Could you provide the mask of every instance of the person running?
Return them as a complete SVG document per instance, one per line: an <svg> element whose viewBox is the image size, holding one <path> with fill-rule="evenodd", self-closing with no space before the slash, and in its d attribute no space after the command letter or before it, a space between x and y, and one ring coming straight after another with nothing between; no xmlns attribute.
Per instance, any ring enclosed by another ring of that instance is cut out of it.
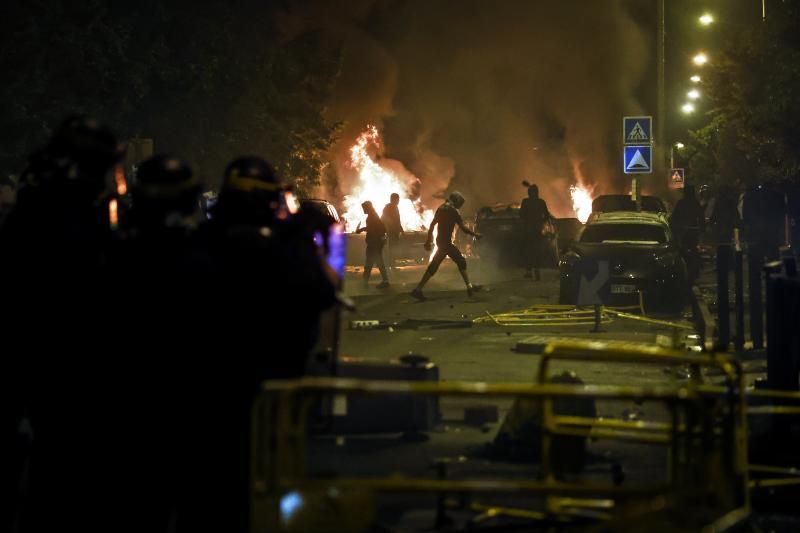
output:
<svg viewBox="0 0 800 533"><path fill-rule="evenodd" d="M464 197L458 192L453 192L444 203L437 210L428 232L428 237L425 243L425 249L431 251L434 229L438 226L436 241L437 250L417 287L411 292L411 296L421 301L426 299L421 290L437 271L443 260L448 256L455 262L464 281L469 296L481 288L470 283L467 271L467 264L465 259L453 242L453 233L456 226L466 233L480 240L481 236L466 227L458 210L464 203Z"/></svg>

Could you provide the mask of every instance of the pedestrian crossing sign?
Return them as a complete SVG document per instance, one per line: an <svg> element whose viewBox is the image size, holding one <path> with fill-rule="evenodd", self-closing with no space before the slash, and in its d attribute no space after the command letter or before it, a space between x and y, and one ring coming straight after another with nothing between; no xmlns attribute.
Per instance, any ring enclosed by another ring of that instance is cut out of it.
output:
<svg viewBox="0 0 800 533"><path fill-rule="evenodd" d="M623 118L623 144L628 145L635 145L650 144L653 142L652 135L652 116L627 116Z"/></svg>
<svg viewBox="0 0 800 533"><path fill-rule="evenodd" d="M685 182L685 170L682 168L674 168L670 170L669 188L674 189L683 189Z"/></svg>

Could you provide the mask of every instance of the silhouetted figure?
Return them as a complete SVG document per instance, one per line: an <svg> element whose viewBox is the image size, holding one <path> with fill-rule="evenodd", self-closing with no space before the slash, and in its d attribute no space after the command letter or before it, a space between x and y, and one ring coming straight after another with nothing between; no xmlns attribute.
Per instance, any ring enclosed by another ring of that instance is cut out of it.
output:
<svg viewBox="0 0 800 533"><path fill-rule="evenodd" d="M262 380L301 377L305 371L309 353L317 340L320 314L335 302L335 289L322 264L322 260L310 234L290 219L284 205L285 191L272 167L260 158L246 157L235 160L227 167L218 199L206 230L218 274L213 287L208 289L206 309L219 320L207 339L211 353L216 354L217 376L214 385L217 401L210 420L206 446L213 460L204 462L204 479L191 496L205 512L194 517L187 530L244 532L247 525L248 509L251 406Z"/></svg>
<svg viewBox="0 0 800 533"><path fill-rule="evenodd" d="M760 261L765 258L776 259L779 255L779 249L785 239L785 227L786 203L785 196L770 185L759 185L746 191L743 198L742 213L744 236L750 250L750 254L757 256Z"/></svg>
<svg viewBox="0 0 800 533"><path fill-rule="evenodd" d="M401 232L403 233L399 209L400 195L393 192L390 196L390 202L386 204L383 210L381 218L386 230L387 236L387 251L388 263L390 267L396 266L397 254Z"/></svg>
<svg viewBox="0 0 800 533"><path fill-rule="evenodd" d="M458 192L454 192L449 195L448 200L437 209L430 227L425 245L427 252L432 250L433 235L436 231L436 251L420 282L410 295L421 301L426 299L422 291L424 287L437 271L444 259L449 256L456 264L467 289L468 296L472 296L473 292L481 288L477 286L473 286L468 277L466 260L453 242L453 234L456 226L466 233L480 240L480 235L472 231L464 225L462 218L458 210L464 203L464 197Z"/></svg>
<svg viewBox="0 0 800 533"><path fill-rule="evenodd" d="M786 184L787 213L789 217L790 231L790 236L792 248L796 254L800 254L800 183L796 177L795 181Z"/></svg>
<svg viewBox="0 0 800 533"><path fill-rule="evenodd" d="M87 117L72 117L60 125L46 146L34 155L23 175L16 203L0 231L0 248L3 257L2 272L7 288L3 322L8 337L4 357L3 379L11 382L2 392L18 397L10 403L19 407L21 394L33 433L29 475L30 493L22 521L27 531L107 531L115 509L109 488L119 480L112 475L111 436L106 425L113 410L114 379L119 361L113 358L110 309L115 302L109 295L103 267L110 235L107 214L106 189L110 172L123 154L112 131Z"/></svg>
<svg viewBox="0 0 800 533"><path fill-rule="evenodd" d="M698 249L700 236L705 228L705 216L704 211L696 196L694 186L686 185L683 190L683 194L676 204L670 218L670 226L672 231L686 263L690 282L694 281L700 273L701 265L701 260Z"/></svg>
<svg viewBox="0 0 800 533"><path fill-rule="evenodd" d="M186 162L174 156L157 155L142 163L131 188L132 206L124 230L109 253L109 269L120 304L114 313L117 326L126 341L117 343L114 356L128 363L116 382L121 391L141 391L137 393L118 394L116 415L110 424L115 436L115 449L120 459L114 466L126 482L117 489L120 511L132 531L166 531L171 519L180 527L186 519L204 511L195 507L195 500L189 497L204 480L206 472L198 467L213 450L206 447L219 400L216 394L219 370L206 350L207 339L201 332L210 330L216 324L209 321L204 291L214 276L211 259L196 230L202 185Z"/></svg>
<svg viewBox="0 0 800 533"><path fill-rule="evenodd" d="M528 198L523 199L520 209L520 216L523 232L522 239L525 267L525 278L532 278L532 272L536 280L540 281L540 267L547 256L547 240L543 233L545 224L553 218L548 209L545 201L539 197L538 185L533 184L528 187Z"/></svg>
<svg viewBox="0 0 800 533"><path fill-rule="evenodd" d="M704 211L695 194L695 188L691 185L686 185L683 191L682 197L676 204L670 218L670 226L679 244L685 248L692 248L697 246L700 234L703 230L705 226L705 220Z"/></svg>
<svg viewBox="0 0 800 533"><path fill-rule="evenodd" d="M741 221L738 209L738 196L735 190L731 186L722 185L719 190L713 201L713 207L710 214L709 219L713 241L717 244L725 244L733 242L734 229L741 227Z"/></svg>
<svg viewBox="0 0 800 533"><path fill-rule="evenodd" d="M366 232L366 251L363 278L363 285L367 288L373 266L377 265L381 275L382 279L381 283L376 287L381 288L385 288L389 287L389 283L387 271L383 257L383 251L386 241L386 229L381 219L378 215L373 205L370 201L365 201L362 205L362 209L367 216L366 225L357 229L356 233Z"/></svg>

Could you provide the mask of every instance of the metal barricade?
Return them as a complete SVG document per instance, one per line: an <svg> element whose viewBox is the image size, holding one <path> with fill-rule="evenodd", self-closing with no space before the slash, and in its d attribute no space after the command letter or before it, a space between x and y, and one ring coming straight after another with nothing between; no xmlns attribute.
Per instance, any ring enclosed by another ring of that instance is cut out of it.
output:
<svg viewBox="0 0 800 533"><path fill-rule="evenodd" d="M528 385L520 384L385 382L327 379L305 379L296 381L266 383L253 411L252 518L253 532L282 530L281 509L287 495L319 490L354 491L363 493L388 492L426 492L438 494L521 493L543 496L545 504L544 510L500 509L473 504L470 508L476 512L483 510L493 516L498 513L566 523L573 519L615 520L615 498L644 500L643 508L653 508L656 501L661 508L680 502L687 478L697 479L696 473L681 472L682 467L693 468L697 461L686 461L696 453L700 443L710 447L707 457L746 457L746 439L727 437L742 431L741 410L735 407L741 396L731 389L727 395L734 407L719 412L699 394L694 383L676 387L571 385L544 383ZM401 477L310 479L306 469L307 420L315 395L399 394L539 400L543 404L542 447L542 479L531 480L495 479L437 479ZM613 484L565 482L556 477L551 448L554 435L589 436L596 438L615 439L666 446L669 451L670 465L664 484L618 486ZM553 413L553 402L560 399L621 400L659 402L670 412L669 422L662 423L559 416ZM742 466L728 482L743 484L731 499L729 508L717 516L746 516L749 510L746 496L747 468ZM731 373L731 383L737 383L735 363L725 358L712 359L667 353L657 352L659 359L689 364L713 364ZM543 366L556 357L578 358L578 352L586 347L553 345L543 359ZM607 350L607 359L631 361L654 356L649 354ZM720 479L709 476L704 486L711 487ZM367 506L369 498L359 499L359 505ZM716 443L724 443L723 450L717 449Z"/></svg>

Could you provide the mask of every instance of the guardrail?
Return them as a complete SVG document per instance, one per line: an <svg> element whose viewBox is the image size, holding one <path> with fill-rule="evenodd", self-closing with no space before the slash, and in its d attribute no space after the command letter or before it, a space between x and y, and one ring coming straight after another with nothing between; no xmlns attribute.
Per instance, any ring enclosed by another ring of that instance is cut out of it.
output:
<svg viewBox="0 0 800 533"><path fill-rule="evenodd" d="M624 497L627 503L632 498L676 504L704 490L706 502L713 496L721 507L715 511L718 516L746 516L750 508L747 493L746 440L741 438L744 421L738 390L740 379L735 362L723 357L713 359L676 353L658 349L643 354L587 342L583 345L552 345L543 359L545 376L550 359L559 358L576 359L601 355L608 360L630 362L656 358L650 362L717 366L730 377L729 386L712 401L692 383L678 387L608 386L553 384L422 383L317 379L266 383L253 411L253 531L281 531L280 500L289 494L326 490L375 492L488 493L524 493L543 496L544 510L520 509L495 510L490 512L566 523L577 517L614 521L614 499ZM310 479L306 467L307 422L315 397L353 394L402 394L459 397L489 397L542 402L543 408L541 439L542 480L482 479L457 480L401 477ZM559 475L553 448L554 439L563 438L604 438L666 447L670 460L664 483L618 486L613 484L565 482ZM669 413L668 422L610 420L557 414L552 402L566 399L647 401L663 403ZM598 511L597 504L611 499L610 508ZM475 513L485 507L472 503Z"/></svg>

